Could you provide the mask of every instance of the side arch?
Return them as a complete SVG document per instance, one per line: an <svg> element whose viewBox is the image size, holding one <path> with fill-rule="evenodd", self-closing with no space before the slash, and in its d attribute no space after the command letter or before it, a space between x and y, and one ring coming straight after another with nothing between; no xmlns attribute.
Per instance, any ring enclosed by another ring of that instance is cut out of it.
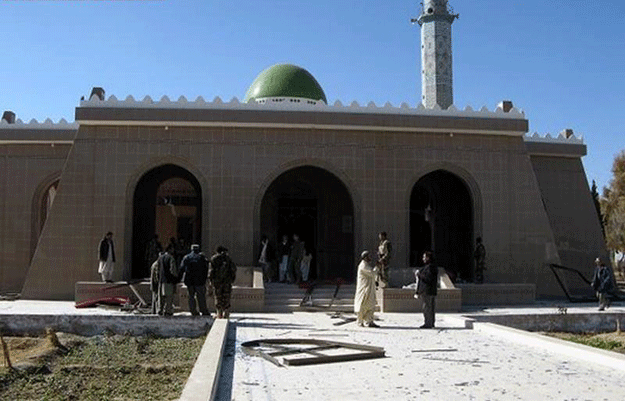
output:
<svg viewBox="0 0 625 401"><path fill-rule="evenodd" d="M420 170L412 182L406 200L406 210L408 210L407 228L406 232L409 233L409 250L408 259L412 265L421 265L420 256L424 250L433 250L441 266L445 267L452 277L468 281L474 280L472 257L475 238L482 235L482 210L481 195L476 182L466 170L449 163L437 163Z"/></svg>

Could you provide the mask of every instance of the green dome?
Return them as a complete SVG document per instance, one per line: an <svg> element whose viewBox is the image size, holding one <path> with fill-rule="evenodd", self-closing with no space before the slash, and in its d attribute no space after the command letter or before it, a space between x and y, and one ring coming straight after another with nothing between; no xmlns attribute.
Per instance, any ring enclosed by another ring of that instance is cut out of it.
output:
<svg viewBox="0 0 625 401"><path fill-rule="evenodd" d="M309 99L327 103L325 93L315 78L306 70L298 66L287 64L277 64L262 71L249 88L245 96L244 101L249 102L256 99L280 97L285 97Z"/></svg>

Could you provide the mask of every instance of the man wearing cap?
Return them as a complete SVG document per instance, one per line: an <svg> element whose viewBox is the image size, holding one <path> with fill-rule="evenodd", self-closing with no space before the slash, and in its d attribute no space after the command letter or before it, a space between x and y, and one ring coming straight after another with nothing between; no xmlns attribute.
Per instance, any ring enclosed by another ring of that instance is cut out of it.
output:
<svg viewBox="0 0 625 401"><path fill-rule="evenodd" d="M187 287L188 295L189 310L193 316L198 316L200 313L205 316L209 316L210 314L207 308L206 299L206 283L208 276L208 261L204 255L200 252L200 246L194 243L191 247L191 252L184 257L181 263L181 269L184 273L184 283Z"/></svg>
<svg viewBox="0 0 625 401"><path fill-rule="evenodd" d="M369 327L380 327L374 321L374 312L376 305L376 288L375 283L378 272L378 268L373 266L369 251L364 251L361 255L361 261L358 267L357 287L354 302L354 311L357 315L357 324L362 327L366 325Z"/></svg>

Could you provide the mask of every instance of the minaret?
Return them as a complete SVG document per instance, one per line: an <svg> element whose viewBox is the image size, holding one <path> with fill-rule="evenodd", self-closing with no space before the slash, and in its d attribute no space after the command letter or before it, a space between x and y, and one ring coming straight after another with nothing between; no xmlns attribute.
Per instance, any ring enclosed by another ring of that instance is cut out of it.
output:
<svg viewBox="0 0 625 401"><path fill-rule="evenodd" d="M437 104L444 110L453 104L452 56L451 25L458 15L453 13L448 7L448 0L424 0L422 4L423 8L420 17L416 20L421 28L422 86L422 102L426 108L432 108Z"/></svg>

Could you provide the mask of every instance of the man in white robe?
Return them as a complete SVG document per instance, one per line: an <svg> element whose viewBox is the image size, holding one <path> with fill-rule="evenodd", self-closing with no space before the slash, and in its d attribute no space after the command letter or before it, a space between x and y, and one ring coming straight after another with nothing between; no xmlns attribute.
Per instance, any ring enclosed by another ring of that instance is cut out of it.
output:
<svg viewBox="0 0 625 401"><path fill-rule="evenodd" d="M112 239L113 233L108 231L100 243L98 252L99 254L99 262L98 273L102 276L102 281L107 282L112 282L113 273L115 261L115 254L114 245Z"/></svg>
<svg viewBox="0 0 625 401"><path fill-rule="evenodd" d="M375 283L378 271L377 267L373 266L371 258L368 251L364 251L361 255L361 261L358 267L357 285L354 303L354 311L357 315L357 324L362 327L366 325L369 327L380 327L374 321L374 313L376 305L376 288Z"/></svg>

